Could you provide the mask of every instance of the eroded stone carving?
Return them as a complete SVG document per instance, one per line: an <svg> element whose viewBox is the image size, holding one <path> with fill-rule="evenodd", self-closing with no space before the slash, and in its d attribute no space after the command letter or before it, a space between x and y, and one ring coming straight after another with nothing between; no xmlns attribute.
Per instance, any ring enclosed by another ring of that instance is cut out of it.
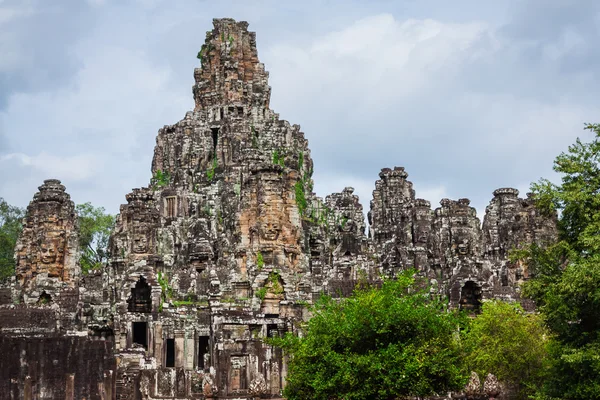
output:
<svg viewBox="0 0 600 400"><path fill-rule="evenodd" d="M78 244L77 217L73 203L59 180L49 179L41 186L27 209L23 230L18 240L16 248L16 277L19 289L17 296L22 298L28 304L37 302L43 291L52 298L57 297L63 288L73 288L78 284L80 273L80 268L78 264Z"/></svg>

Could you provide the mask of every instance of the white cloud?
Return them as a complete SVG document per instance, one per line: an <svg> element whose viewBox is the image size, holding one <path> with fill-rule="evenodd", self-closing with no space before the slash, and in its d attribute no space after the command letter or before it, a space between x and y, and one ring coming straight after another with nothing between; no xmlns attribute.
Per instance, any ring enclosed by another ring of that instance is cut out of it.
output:
<svg viewBox="0 0 600 400"><path fill-rule="evenodd" d="M102 160L97 155L89 154L84 154L66 157L62 157L42 152L34 156L30 156L22 153L13 153L0 156L0 165L4 164L5 169L10 165L14 168L15 164L19 167L30 167L42 173L49 178L54 177L74 181L79 181L89 179L103 169Z"/></svg>

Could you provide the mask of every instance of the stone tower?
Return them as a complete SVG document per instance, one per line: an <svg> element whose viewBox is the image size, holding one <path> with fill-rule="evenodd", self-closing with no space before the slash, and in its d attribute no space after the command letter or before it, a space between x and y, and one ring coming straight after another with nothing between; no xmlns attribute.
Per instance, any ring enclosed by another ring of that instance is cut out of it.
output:
<svg viewBox="0 0 600 400"><path fill-rule="evenodd" d="M78 264L78 235L77 216L74 205L64 187L59 180L51 179L44 181L27 208L22 231L18 239L16 247L16 273L17 291L14 296L28 304L56 300L67 292L71 292L78 287L81 270Z"/></svg>

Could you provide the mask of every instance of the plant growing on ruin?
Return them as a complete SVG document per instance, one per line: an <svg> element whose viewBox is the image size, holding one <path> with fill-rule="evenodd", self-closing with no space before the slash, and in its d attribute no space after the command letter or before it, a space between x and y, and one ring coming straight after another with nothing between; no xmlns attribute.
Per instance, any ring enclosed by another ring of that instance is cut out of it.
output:
<svg viewBox="0 0 600 400"><path fill-rule="evenodd" d="M267 288L265 287L261 287L263 288L258 289L255 294L257 298L259 298L261 301L261 303L264 299L267 293Z"/></svg>
<svg viewBox="0 0 600 400"><path fill-rule="evenodd" d="M212 182L215 176L215 172L218 165L216 154L215 154L213 158L211 166L209 168L206 173L207 178L209 182Z"/></svg>
<svg viewBox="0 0 600 400"><path fill-rule="evenodd" d="M159 307L159 311L162 311L164 302L173 297L173 289L170 285L167 277L164 275L159 271L157 276L157 280L161 288L161 299Z"/></svg>
<svg viewBox="0 0 600 400"><path fill-rule="evenodd" d="M300 151L298 155L298 169L301 173L303 169L304 159L304 155L302 151Z"/></svg>
<svg viewBox="0 0 600 400"><path fill-rule="evenodd" d="M279 149L275 149L273 152L272 157L272 161L274 165L280 165L281 167L285 167L285 155L281 153L280 153Z"/></svg>
<svg viewBox="0 0 600 400"><path fill-rule="evenodd" d="M234 39L232 35L230 34L228 39L229 41L230 48L232 46Z"/></svg>
<svg viewBox="0 0 600 400"><path fill-rule="evenodd" d="M197 57L200 61L202 65L204 63L204 59L206 55L208 52L208 46L205 44L203 44L200 51L197 53Z"/></svg>
<svg viewBox="0 0 600 400"><path fill-rule="evenodd" d="M154 189L159 188L167 186L170 182L171 178L170 173L166 171L164 172L159 169L160 170L156 170L151 180L151 184Z"/></svg>
<svg viewBox="0 0 600 400"><path fill-rule="evenodd" d="M343 216L340 221L340 224L342 228L345 228L346 223L348 222L348 218L347 216Z"/></svg>
<svg viewBox="0 0 600 400"><path fill-rule="evenodd" d="M268 282L269 281L271 285L270 292L276 295L282 294L284 293L284 289L280 282L280 275L278 271L274 271L269 274Z"/></svg>
<svg viewBox="0 0 600 400"><path fill-rule="evenodd" d="M259 251L258 250L256 257L257 268L260 272L264 266L264 261L262 253Z"/></svg>
<svg viewBox="0 0 600 400"><path fill-rule="evenodd" d="M0 198L0 281L14 275L15 268L14 251L17 240L22 228L22 220L25 214L25 209L10 205L2 198Z"/></svg>
<svg viewBox="0 0 600 400"><path fill-rule="evenodd" d="M221 210L217 210L217 221L219 226L223 226L223 218Z"/></svg>
<svg viewBox="0 0 600 400"><path fill-rule="evenodd" d="M447 310L445 303L429 297L427 290L415 282L414 271L407 271L394 281L385 281L380 290L372 288L356 291L353 297L337 300L324 295L311 309L313 317L306 323L302 339L290 333L282 338L267 339L268 343L281 347L289 354L288 377L284 395L288 400L305 399L365 399L384 400L414 396L428 396L461 389L467 381L468 374L462 363L460 341L456 328L466 325L466 319L456 312Z"/></svg>
<svg viewBox="0 0 600 400"><path fill-rule="evenodd" d="M295 198L298 209L301 216L305 216L308 204L306 199L305 192L304 183L302 179L299 179L295 184L294 188L295 190Z"/></svg>

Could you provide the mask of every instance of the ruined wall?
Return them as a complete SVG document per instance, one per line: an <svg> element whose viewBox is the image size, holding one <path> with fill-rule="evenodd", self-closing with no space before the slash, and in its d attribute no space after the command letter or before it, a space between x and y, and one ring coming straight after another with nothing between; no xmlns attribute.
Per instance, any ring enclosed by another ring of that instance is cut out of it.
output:
<svg viewBox="0 0 600 400"><path fill-rule="evenodd" d="M533 242L543 244L556 238L556 219L541 217L530 198L520 199L515 189L497 189L481 224L468 199L443 199L434 211L428 201L419 199L403 167L381 169L368 214L368 234L361 203L351 187L322 199L313 194L313 164L307 142L299 127L279 118L269 107L268 73L258 59L255 34L247 31L247 23L217 18L199 54L202 66L194 70L194 108L181 121L158 130L148 187L133 189L120 209L110 241L110 262L104 269L81 276L77 260L77 215L64 187L56 180L46 180L28 208L24 230L17 247L17 275L9 284L0 285L0 349L11 356L0 361L5 374L1 389L17 398L80 398L109 399L280 398L287 372L286 360L281 351L266 344L264 338L299 331L300 323L309 318L307 307L323 293L338 297L349 296L359 283L380 284L382 277L392 277L413 267L455 306L475 312L486 297L520 300L518 284L529 276L525 265L509 263L506 256L513 247Z"/></svg>
<svg viewBox="0 0 600 400"><path fill-rule="evenodd" d="M379 259L385 275L393 276L399 271L414 267L444 294L448 296L452 305L474 311L478 309L484 299L497 298L520 301L519 284L528 277L527 266L509 262L508 258L510 250L530 243L547 244L557 239L556 216L550 218L540 215L529 195L526 199L518 198L518 189L504 188L496 190L481 224L475 209L471 207L469 199L450 200L442 199L439 207L432 211L429 202L415 197L415 191L404 168L397 167L392 170L388 168L382 169L374 191L369 214L370 230L373 251ZM522 300L524 307L529 309L534 305Z"/></svg>

